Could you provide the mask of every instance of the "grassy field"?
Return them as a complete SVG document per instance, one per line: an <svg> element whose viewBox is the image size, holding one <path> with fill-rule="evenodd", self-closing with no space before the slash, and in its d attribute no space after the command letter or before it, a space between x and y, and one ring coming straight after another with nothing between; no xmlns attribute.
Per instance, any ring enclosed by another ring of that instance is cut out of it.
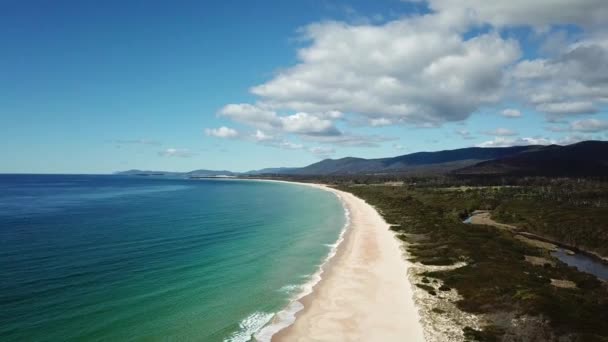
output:
<svg viewBox="0 0 608 342"><path fill-rule="evenodd" d="M608 193L605 188L587 184L567 187L562 184L555 184L455 189L436 184L394 186L390 185L365 185L352 183L339 185L340 189L353 193L380 209L387 222L396 225L393 229L402 234L401 238L411 244L409 251L414 261L427 265L451 265L458 262L465 262L467 266L447 271L428 272L418 286L433 294L437 290L426 283L437 278L444 286L438 290L456 289L463 298L456 304L462 311L481 315L489 323L481 330L463 326L464 333L470 340L487 341L511 340L516 341L560 340L569 341L608 341L608 290L605 283L553 259L547 251L529 246L514 238L511 232L490 227L464 224L462 220L472 211L478 209L494 210L497 220L520 225L532 232L540 233L604 253L606 246L606 200ZM562 288L551 285L551 279L572 281L577 288ZM553 262L539 265L526 261L526 256L547 259Z"/></svg>

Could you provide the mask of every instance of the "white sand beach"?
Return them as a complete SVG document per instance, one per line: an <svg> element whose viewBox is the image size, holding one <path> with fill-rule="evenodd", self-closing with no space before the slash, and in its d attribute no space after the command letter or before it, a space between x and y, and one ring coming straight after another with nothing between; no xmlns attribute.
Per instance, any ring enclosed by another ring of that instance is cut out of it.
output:
<svg viewBox="0 0 608 342"><path fill-rule="evenodd" d="M409 341L424 341L423 331L413 297L413 291L407 275L409 264L404 257L401 245L378 212L363 200L351 194L320 185L306 184L332 192L340 197L350 212L351 222L343 241L340 245L336 254L325 267L322 280L315 286L313 292L300 300L305 306L297 315L294 323L273 336L272 342L290 341Z"/></svg>

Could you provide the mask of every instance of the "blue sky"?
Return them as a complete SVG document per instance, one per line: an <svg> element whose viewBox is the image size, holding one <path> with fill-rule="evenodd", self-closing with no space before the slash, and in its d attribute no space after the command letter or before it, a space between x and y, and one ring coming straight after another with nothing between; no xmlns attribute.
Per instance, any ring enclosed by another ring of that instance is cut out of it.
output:
<svg viewBox="0 0 608 342"><path fill-rule="evenodd" d="M0 136L0 172L65 173L105 173L133 168L183 171L203 168L241 171L274 166L301 166L329 157L359 156L367 158L472 146L503 146L533 143L570 143L586 139L608 139L608 116L605 108L608 97L608 30L602 19L608 12L606 1L498 1L496 7L477 0L461 1L457 8L448 0L412 1L177 1L5 1L0 3Z"/></svg>

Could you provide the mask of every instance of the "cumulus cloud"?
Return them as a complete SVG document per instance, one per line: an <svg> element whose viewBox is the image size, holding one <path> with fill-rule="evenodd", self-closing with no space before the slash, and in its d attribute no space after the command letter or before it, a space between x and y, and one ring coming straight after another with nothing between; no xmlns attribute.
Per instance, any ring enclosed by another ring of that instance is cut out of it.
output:
<svg viewBox="0 0 608 342"><path fill-rule="evenodd" d="M451 0L429 0L429 5L433 10L445 13L457 13L464 10L479 21L497 26L529 26L544 27L559 24L575 24L585 27L591 27L603 24L608 16L608 3L604 0L536 0L532 1L526 0L511 0L507 1L501 0L461 0L457 1Z"/></svg>
<svg viewBox="0 0 608 342"><path fill-rule="evenodd" d="M584 40L564 47L562 52L550 58L537 59L521 61L513 68L511 76L520 98L533 106L538 110L547 114L549 120L554 121L570 115L592 114L598 112L598 108L608 100L608 42L599 42L595 40Z"/></svg>
<svg viewBox="0 0 608 342"><path fill-rule="evenodd" d="M498 129L488 131L484 131L483 134L487 135L498 136L514 136L519 134L515 131L505 128L496 128Z"/></svg>
<svg viewBox="0 0 608 342"><path fill-rule="evenodd" d="M587 119L575 121L570 124L570 130L578 132L598 132L608 130L608 121L604 120L594 119Z"/></svg>
<svg viewBox="0 0 608 342"><path fill-rule="evenodd" d="M519 110L515 109L506 109L501 112L501 114L502 116L510 118L517 118L522 116L521 112Z"/></svg>
<svg viewBox="0 0 608 342"><path fill-rule="evenodd" d="M455 13L466 11L471 19L480 23L487 23L495 27L520 26L548 27L557 25L574 24L584 29L584 35L572 43L568 43L568 38L564 31L553 32L547 31L542 51L550 55L546 57L521 61L508 72L516 94L525 103L546 114L549 121L557 121L568 115L595 114L608 100L608 39L606 39L606 19L608 15L608 2L603 0L572 1L568 0L546 0L530 1L524 0L502 1L468 0L457 1L447 0L429 0L429 7L439 13Z"/></svg>
<svg viewBox="0 0 608 342"><path fill-rule="evenodd" d="M377 127L381 126L385 126L392 125L393 123L392 121L386 118L380 117L382 118L374 118L369 121L371 126Z"/></svg>
<svg viewBox="0 0 608 342"><path fill-rule="evenodd" d="M488 1L484 0L427 0L431 13L404 17L381 23L374 21L339 22L327 21L310 24L301 29L296 64L279 69L268 81L249 88L256 99L250 103L231 103L218 110L219 116L246 126L249 131L238 138L270 146L305 150L316 154L307 144L329 144L335 146L357 146L374 147L393 139L375 135L365 135L349 132L349 126L365 125L375 127L402 125L433 128L448 122L463 122L482 107L499 111L497 105L504 106L506 101L528 106L544 113L549 121L564 122L567 116L598 113L608 102L608 41L598 28L603 25L608 14L608 0L537 0ZM503 34L505 27L534 26L539 39L539 58L521 59L521 51L515 35ZM510 144L552 143L550 138L506 138L517 135L516 131L501 128L483 133L497 137L483 144L494 146ZM576 24L585 32L573 43L565 29L555 35L555 25ZM567 129L572 132L590 132L604 129L596 123L582 122ZM519 109L507 108L499 112L506 118L522 117ZM467 130L456 131L464 140L473 138Z"/></svg>
<svg viewBox="0 0 608 342"><path fill-rule="evenodd" d="M159 157L160 156L167 157L173 157L188 158L196 155L196 153L189 151L191 150L185 149L168 148L166 149L158 152Z"/></svg>
<svg viewBox="0 0 608 342"><path fill-rule="evenodd" d="M273 79L250 89L267 108L314 113L336 110L342 112L353 113L369 117L371 124L382 125L392 123L434 124L465 119L481 105L495 102L499 99L502 88L503 68L517 59L520 53L517 41L504 39L493 31L465 40L461 34L463 20L446 20L442 15L427 15L418 17L401 19L381 25L353 25L335 22L316 23L303 28L303 36L309 45L298 50L299 63L278 73Z"/></svg>
<svg viewBox="0 0 608 342"><path fill-rule="evenodd" d="M256 103L228 104L219 111L219 115L264 131L318 138L318 142L345 144L361 144L361 137L347 136L337 128L334 122L347 113L366 118L370 126L382 126L407 123L423 127L435 127L446 121L461 121L481 106L499 101L503 85L503 68L518 59L520 51L516 41L504 39L496 32L490 32L468 39L463 38L462 32L466 27L466 18L447 18L441 15L426 15L392 21L381 25L363 24L358 25L335 22L316 23L301 29L305 45L298 52L299 64L281 71L272 79L250 89L259 98Z"/></svg>
<svg viewBox="0 0 608 342"><path fill-rule="evenodd" d="M253 140L272 146L280 146L280 141L284 135L292 134L312 142L331 144L344 146L375 147L381 142L392 140L393 138L371 135L352 134L340 131L328 117L341 118L341 111L323 111L319 116L303 112L298 112L294 114L281 116L276 111L270 110L262 105L240 104L230 104L221 109L219 114L240 123L256 128L256 132L252 136Z"/></svg>
<svg viewBox="0 0 608 342"><path fill-rule="evenodd" d="M322 118L305 112L298 112L294 114L285 116L279 116L276 111L264 108L267 106L250 105L252 104L230 104L222 108L219 113L222 116L227 117L237 122L249 125L264 130L307 135L340 135L341 133L334 125L331 120ZM330 116L338 116L337 111L325 112Z"/></svg>
<svg viewBox="0 0 608 342"><path fill-rule="evenodd" d="M304 112L299 112L292 115L281 117L279 119L285 132L309 135L339 135L341 134L330 120L322 119Z"/></svg>
<svg viewBox="0 0 608 342"><path fill-rule="evenodd" d="M205 131L206 135L221 138L234 138L239 136L239 132L234 129L223 126L218 128L212 129L205 129Z"/></svg>
<svg viewBox="0 0 608 342"><path fill-rule="evenodd" d="M592 102L584 101L577 101L575 102L562 102L544 103L537 106L537 109L543 112L550 114L557 115L580 114L586 114L598 112L597 111Z"/></svg>
<svg viewBox="0 0 608 342"><path fill-rule="evenodd" d="M273 136L269 135L258 129L252 136L255 141L259 142L270 141L275 139Z"/></svg>
<svg viewBox="0 0 608 342"><path fill-rule="evenodd" d="M341 112L336 110L330 110L330 111L319 113L317 115L322 118L330 119L334 120L338 119L342 119L344 117L344 113Z"/></svg>

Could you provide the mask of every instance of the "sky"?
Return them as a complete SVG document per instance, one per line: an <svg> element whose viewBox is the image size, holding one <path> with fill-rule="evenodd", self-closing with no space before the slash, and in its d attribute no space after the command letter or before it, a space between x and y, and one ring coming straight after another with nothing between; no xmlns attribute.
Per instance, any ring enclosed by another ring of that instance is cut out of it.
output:
<svg viewBox="0 0 608 342"><path fill-rule="evenodd" d="M324 159L351 156L370 158L475 146L485 147L536 144L569 144L584 140L608 140L608 20L608 0L514 0L342 1L338 0L264 1L181 1L4 0L0 2L0 173L108 173L129 169L183 171L198 169L245 171L262 168L304 166Z"/></svg>

